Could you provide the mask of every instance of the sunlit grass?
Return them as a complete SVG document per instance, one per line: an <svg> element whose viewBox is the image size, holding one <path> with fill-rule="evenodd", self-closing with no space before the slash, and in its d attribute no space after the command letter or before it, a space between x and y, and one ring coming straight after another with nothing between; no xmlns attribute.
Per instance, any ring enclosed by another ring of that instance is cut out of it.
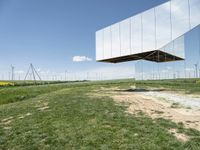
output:
<svg viewBox="0 0 200 150"><path fill-rule="evenodd" d="M101 88L111 88L116 87L124 89L128 89L135 84L135 80L119 80L117 81L112 81L94 82L48 85L27 86L11 87L7 87L0 89L0 149L14 149L18 150L29 149L56 149L60 150L69 149L130 149L158 150L162 149L173 150L180 150L189 149L196 150L200 148L200 133L193 129L185 129L182 123L177 124L161 118L153 120L142 113L135 115L127 114L126 112L128 105L118 105L109 97L89 97L88 94ZM191 137L187 142L183 142L176 139L173 135L169 133L169 129L175 129L179 132Z"/></svg>

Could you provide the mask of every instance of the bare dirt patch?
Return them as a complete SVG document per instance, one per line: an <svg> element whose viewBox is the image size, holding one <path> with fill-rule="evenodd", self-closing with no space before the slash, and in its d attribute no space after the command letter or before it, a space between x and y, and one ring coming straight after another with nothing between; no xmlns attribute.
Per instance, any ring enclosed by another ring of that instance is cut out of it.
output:
<svg viewBox="0 0 200 150"><path fill-rule="evenodd" d="M18 119L23 119L28 116L31 116L33 114L29 113L25 113L27 114L23 114L18 117Z"/></svg>
<svg viewBox="0 0 200 150"><path fill-rule="evenodd" d="M49 110L50 106L49 108L49 103L48 102L39 100L35 106L35 108L39 111L45 111ZM26 115L28 115L27 113Z"/></svg>
<svg viewBox="0 0 200 150"><path fill-rule="evenodd" d="M40 111L44 111L48 109L49 109L48 103L46 102L42 103L39 105L39 106L38 110Z"/></svg>
<svg viewBox="0 0 200 150"><path fill-rule="evenodd" d="M31 116L33 114L29 113L26 113L25 116Z"/></svg>
<svg viewBox="0 0 200 150"><path fill-rule="evenodd" d="M13 119L12 115L11 117L6 118L2 120L2 122L6 122Z"/></svg>
<svg viewBox="0 0 200 150"><path fill-rule="evenodd" d="M186 135L182 133L178 133L176 129L171 129L170 128L169 133L176 137L179 141L185 142L189 141L190 137L189 137Z"/></svg>
<svg viewBox="0 0 200 150"><path fill-rule="evenodd" d="M13 117L10 117L6 118L2 120L1 119L1 124L5 130L7 130L11 129L10 124L12 123L13 119Z"/></svg>
<svg viewBox="0 0 200 150"><path fill-rule="evenodd" d="M130 92L116 88L109 89L101 88L97 93L97 91L91 94L94 97L98 96L99 97L104 96L108 96L112 97L114 101L115 101L119 104L120 103L124 103L128 104L128 107L127 112L131 114L136 114L142 111L143 112L149 116L154 119L158 118L162 118L171 120L174 122L179 123L183 123L186 128L192 128L196 129L200 131L200 112L199 108L194 109L192 108L189 109L185 107L172 107L172 102L167 101L157 97L152 97L144 94L143 92L139 91L134 92L132 91Z"/></svg>

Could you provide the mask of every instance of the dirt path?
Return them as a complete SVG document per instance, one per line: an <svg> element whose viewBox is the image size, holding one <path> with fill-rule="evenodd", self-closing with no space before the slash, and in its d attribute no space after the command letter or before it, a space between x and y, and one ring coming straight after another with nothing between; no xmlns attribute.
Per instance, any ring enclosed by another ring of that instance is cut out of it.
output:
<svg viewBox="0 0 200 150"><path fill-rule="evenodd" d="M188 95L175 92L168 92L164 91L160 92L156 91L149 91L151 92L147 92L141 93L144 95L153 97L166 99L167 101L175 103L179 103L181 105L186 107L190 107L195 109L196 108L200 108L200 99L199 95Z"/></svg>
<svg viewBox="0 0 200 150"><path fill-rule="evenodd" d="M137 92L132 91L130 92L122 90L116 89L118 88L110 89L105 89L103 88L98 91L99 96L101 95L109 96L113 98L116 102L123 102L128 103L128 108L127 112L132 114L136 114L141 111L145 113L151 117L155 119L156 118L163 118L172 120L174 122L179 123L183 123L185 127L189 128L193 128L199 130L200 132L200 105L198 108L195 104L195 107L186 107L187 105L183 106L173 102L174 101L167 101L166 99L159 96L153 95L149 95L145 92ZM161 95L164 92L160 91Z"/></svg>
<svg viewBox="0 0 200 150"><path fill-rule="evenodd" d="M112 97L115 101L120 102L127 102L130 104L128 109L127 111L132 114L135 114L141 111L153 118L158 118L163 117L161 118L169 119L177 123L178 123L182 122L186 127L190 128L194 128L200 131L200 111L198 110L183 108L181 107L173 108L171 103L167 102L154 98L150 98L147 96L136 93L122 93L119 95L113 95Z"/></svg>

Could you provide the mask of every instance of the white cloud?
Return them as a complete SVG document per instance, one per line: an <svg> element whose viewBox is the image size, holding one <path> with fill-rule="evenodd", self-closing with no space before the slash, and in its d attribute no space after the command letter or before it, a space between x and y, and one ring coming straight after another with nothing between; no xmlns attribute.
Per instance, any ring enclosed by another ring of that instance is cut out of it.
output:
<svg viewBox="0 0 200 150"><path fill-rule="evenodd" d="M88 57L84 56L74 56L73 59L74 62L81 62L88 61L92 61L92 59Z"/></svg>

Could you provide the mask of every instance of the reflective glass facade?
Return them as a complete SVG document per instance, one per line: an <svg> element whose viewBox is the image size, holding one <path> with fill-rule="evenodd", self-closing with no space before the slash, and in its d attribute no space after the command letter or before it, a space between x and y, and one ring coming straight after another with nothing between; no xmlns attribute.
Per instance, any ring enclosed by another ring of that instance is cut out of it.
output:
<svg viewBox="0 0 200 150"><path fill-rule="evenodd" d="M184 78L193 78L200 77L200 26L200 0L172 0L158 6L115 24L96 32L96 60L101 61L118 58L119 62L127 61L123 56L129 56L129 62L134 54L147 54L154 51L159 50L155 55L151 56L151 58L156 57L154 60L160 59L159 52L165 52L161 57L166 59L161 64L154 61L148 61L141 57L132 59L133 60L138 60L136 63L136 79L141 79L145 80L150 79L161 79ZM170 54L172 60L168 61L167 54ZM176 57L182 58L182 60L177 61Z"/></svg>
<svg viewBox="0 0 200 150"><path fill-rule="evenodd" d="M200 0L172 0L146 11L115 24L105 28L96 32L96 60L98 61L136 54L156 50L162 50L163 47L192 29L193 28L200 24ZM177 51L173 51L168 44L169 50L165 47L166 52L174 55L180 57L184 57L183 52Z"/></svg>
<svg viewBox="0 0 200 150"><path fill-rule="evenodd" d="M181 61L176 61L164 63L159 63L141 60L136 62L135 68L136 72L136 79L139 80L155 80L166 79L187 78L196 78L200 77L200 26L197 26L189 32L173 41L162 48L164 50L169 50L174 53L180 53L178 54L183 56L181 57L185 57L185 60Z"/></svg>

